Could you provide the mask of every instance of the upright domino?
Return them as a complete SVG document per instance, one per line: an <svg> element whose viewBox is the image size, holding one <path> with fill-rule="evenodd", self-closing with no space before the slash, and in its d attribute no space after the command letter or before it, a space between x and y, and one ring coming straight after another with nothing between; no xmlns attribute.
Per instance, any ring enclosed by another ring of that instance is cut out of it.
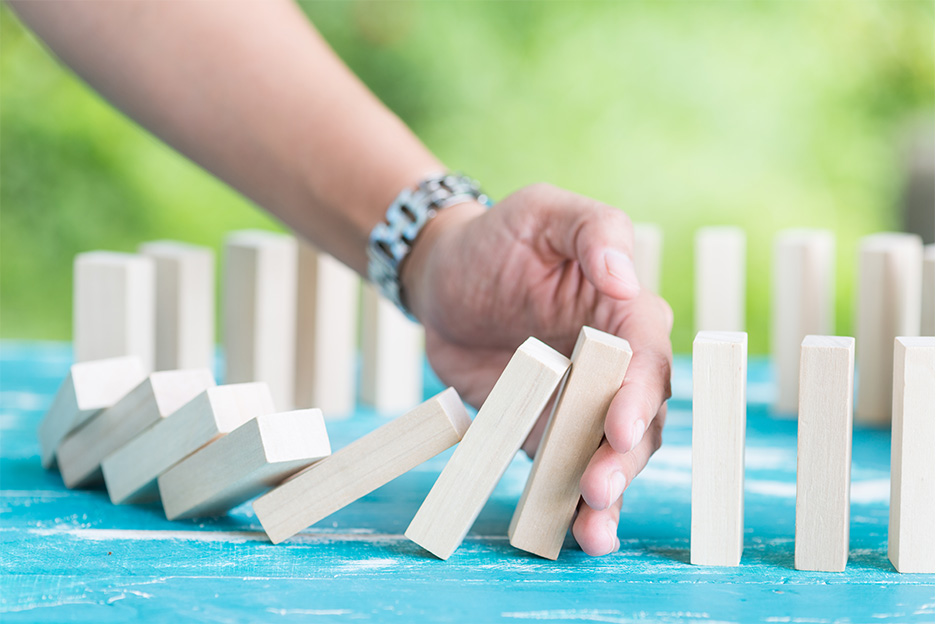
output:
<svg viewBox="0 0 936 624"><path fill-rule="evenodd" d="M693 344L692 371L692 457L690 562L695 565L726 566L739 566L743 545L743 496L746 411L747 335L742 332L704 332L698 332Z"/></svg>
<svg viewBox="0 0 936 624"><path fill-rule="evenodd" d="M898 337L895 341L891 466L890 515L888 533L888 556L897 571L903 573L934 573L936 566L936 540L933 535L936 522L936 478L936 467L934 443L936 436L936 396L933 388L936 369L936 338L930 337Z"/></svg>
<svg viewBox="0 0 936 624"><path fill-rule="evenodd" d="M158 497L157 477L205 445L226 434L252 419L275 411L271 394L265 382L211 386L167 417L160 420L122 447L110 454L102 463L102 471L111 501L116 504L140 502Z"/></svg>
<svg viewBox="0 0 936 624"><path fill-rule="evenodd" d="M498 482L563 378L570 365L570 360L533 337L529 338L514 354L467 432L416 514L405 533L407 537L441 559L447 559L461 543Z"/></svg>
<svg viewBox="0 0 936 624"><path fill-rule="evenodd" d="M295 405L301 407L318 407L327 418L351 415L355 405L356 341L360 280L356 273L331 256L317 250L308 243L299 241L297 326L296 330Z"/></svg>
<svg viewBox="0 0 936 624"><path fill-rule="evenodd" d="M113 405L146 378L142 362L137 356L120 357L74 364L59 389L52 404L40 423L38 434L43 468L52 468L56 462L56 451L66 436L100 411Z"/></svg>
<svg viewBox="0 0 936 624"><path fill-rule="evenodd" d="M158 488L168 520L191 517L218 515L254 497L314 462L330 454L330 446L321 411L315 408L257 416L183 460L158 478Z"/></svg>
<svg viewBox="0 0 936 624"><path fill-rule="evenodd" d="M105 251L93 251L76 255L74 264L73 338L75 362L80 362L132 355L139 357L146 372L153 371L155 344L155 268L151 259L138 255Z"/></svg>
<svg viewBox="0 0 936 624"><path fill-rule="evenodd" d="M277 410L286 410L292 406L294 397L297 255L296 241L292 237L271 232L249 230L232 233L226 240L226 262L224 280L224 303L223 316L226 368L225 383L260 381L268 382Z"/></svg>
<svg viewBox="0 0 936 624"><path fill-rule="evenodd" d="M109 455L152 425L174 412L205 389L216 384L208 369L165 371L153 373L111 407L97 414L64 440L57 451L61 473L66 486L72 488L90 485L102 479L101 463Z"/></svg>
<svg viewBox="0 0 936 624"><path fill-rule="evenodd" d="M140 246L139 253L154 260L156 276L155 370L171 370L201 368L213 369L215 336L215 305L214 254L211 249L174 241L152 241Z"/></svg>
<svg viewBox="0 0 936 624"><path fill-rule="evenodd" d="M921 320L920 336L934 336L936 332L936 283L936 247L931 244L924 248L922 275Z"/></svg>
<svg viewBox="0 0 936 624"><path fill-rule="evenodd" d="M852 440L852 421L855 339L850 337L808 336L803 340L801 351L797 455L795 554L794 563L796 569L803 570L838 572L844 571L849 553L850 479Z"/></svg>
<svg viewBox="0 0 936 624"><path fill-rule="evenodd" d="M695 323L697 331L744 331L745 325L746 235L739 227L706 227L698 230L695 239Z"/></svg>
<svg viewBox="0 0 936 624"><path fill-rule="evenodd" d="M366 495L455 444L463 437L471 422L455 389L449 388L412 410L353 442L330 456L319 461L255 501L252 507L272 543L279 543Z"/></svg>
<svg viewBox="0 0 936 624"><path fill-rule="evenodd" d="M634 224L634 263L640 286L655 293L660 293L660 283L663 237L662 229L656 224Z"/></svg>
<svg viewBox="0 0 936 624"><path fill-rule="evenodd" d="M508 530L511 546L553 560L557 559L580 498L579 483L589 461L603 438L605 417L614 396L621 386L632 354L628 341L589 327L582 327L573 352L571 369L563 385L533 463L532 469Z"/></svg>
<svg viewBox="0 0 936 624"><path fill-rule="evenodd" d="M921 296L922 242L918 235L895 233L881 233L861 238L859 252L858 299L856 341L858 391L855 408L855 419L863 423L883 425L890 421L893 371L893 341L896 336L917 336L920 328Z"/></svg>
<svg viewBox="0 0 936 624"><path fill-rule="evenodd" d="M785 230L775 238L773 259L771 340L777 387L776 411L780 414L795 415L798 405L798 393L800 346L806 335L829 335L833 333L835 280L834 281L835 239L833 234L826 230Z"/></svg>

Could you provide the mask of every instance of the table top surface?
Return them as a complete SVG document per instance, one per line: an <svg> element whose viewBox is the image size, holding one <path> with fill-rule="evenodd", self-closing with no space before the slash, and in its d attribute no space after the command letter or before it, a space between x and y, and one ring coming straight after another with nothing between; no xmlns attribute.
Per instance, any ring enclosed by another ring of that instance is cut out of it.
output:
<svg viewBox="0 0 936 624"><path fill-rule="evenodd" d="M586 557L569 538L557 562L547 561L512 548L506 538L509 521L532 463L520 455L513 461L461 548L447 561L437 560L402 535L451 452L442 454L282 544L270 545L248 503L219 518L168 522L158 506L113 506L103 489L67 491L57 472L41 469L35 428L70 365L71 349L66 343L0 342L0 528L2 579L0 618L5 622L105 622L131 620L204 622L390 620L409 622L565 621L623 623L638 621L675 622L905 623L934 621L934 577L930 574L897 574L886 554L889 490L889 431L854 427L850 558L845 573L802 572L793 569L795 504L796 423L769 415L773 389L767 360L753 358L749 364L744 553L739 568L698 567L689 564L691 415L691 367L688 357L676 357L671 405L662 448L626 493L620 528L621 551L602 558ZM387 421L362 407L348 420L327 422L334 450ZM442 387L427 373L427 397Z"/></svg>

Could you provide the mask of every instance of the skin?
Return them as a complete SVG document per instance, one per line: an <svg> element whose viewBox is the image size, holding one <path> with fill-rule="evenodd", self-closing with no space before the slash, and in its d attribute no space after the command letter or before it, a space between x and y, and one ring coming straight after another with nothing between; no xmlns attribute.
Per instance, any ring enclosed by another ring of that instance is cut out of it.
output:
<svg viewBox="0 0 936 624"><path fill-rule="evenodd" d="M287 0L256 2L22 1L9 4L59 58L112 103L151 132L279 218L298 233L365 276L367 236L399 191L446 167L346 68L295 5ZM623 492L659 447L670 386L672 311L662 299L639 288L632 261L632 227L623 211L549 185L533 185L516 191L489 210L471 202L445 209L425 227L400 270L406 303L425 327L427 356L437 375L476 408L484 401L514 350L532 334L569 356L582 324L627 338L635 352L627 374L608 411L604 438L581 480L582 499L572 532L585 553L599 556L614 551ZM545 413L523 447L532 457L545 426Z"/></svg>

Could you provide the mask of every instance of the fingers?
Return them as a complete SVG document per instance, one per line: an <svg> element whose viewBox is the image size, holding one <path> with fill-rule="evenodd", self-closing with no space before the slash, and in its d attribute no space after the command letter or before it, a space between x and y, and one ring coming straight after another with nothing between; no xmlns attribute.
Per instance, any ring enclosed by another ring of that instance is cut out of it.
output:
<svg viewBox="0 0 936 624"><path fill-rule="evenodd" d="M603 556L619 549L620 543L617 532L623 500L620 496L615 504L604 510L596 510L580 502L578 513L572 527L572 532L576 541L585 553L591 556Z"/></svg>

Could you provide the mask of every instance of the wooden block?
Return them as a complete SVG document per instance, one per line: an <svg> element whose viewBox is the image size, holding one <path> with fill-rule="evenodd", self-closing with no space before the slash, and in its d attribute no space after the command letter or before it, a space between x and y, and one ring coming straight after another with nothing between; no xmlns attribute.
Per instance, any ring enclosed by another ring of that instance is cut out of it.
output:
<svg viewBox="0 0 936 624"><path fill-rule="evenodd" d="M514 354L467 432L416 514L405 533L407 537L441 559L447 559L461 543L503 474L562 380L570 365L569 359L536 339L529 337Z"/></svg>
<svg viewBox="0 0 936 624"><path fill-rule="evenodd" d="M292 237L267 231L238 231L226 238L226 261L224 283L224 339L226 366L225 383L260 381L268 382L277 410L291 409L294 397L297 255L296 241Z"/></svg>
<svg viewBox="0 0 936 624"><path fill-rule="evenodd" d="M191 517L218 515L254 497L312 463L329 455L330 446L321 411L316 408L256 416L226 435L209 444L174 466L158 478L158 488L168 520Z"/></svg>
<svg viewBox="0 0 936 624"><path fill-rule="evenodd" d="M831 231L824 230L786 230L777 235L774 245L772 291L771 343L777 389L777 396L774 408L777 414L795 416L798 405L800 346L806 335L829 335L833 334L835 289L835 238Z"/></svg>
<svg viewBox="0 0 936 624"><path fill-rule="evenodd" d="M147 373L153 370L155 345L155 268L152 260L138 255L105 251L93 251L76 255L74 263L73 336L75 361L80 362L132 355L139 357Z"/></svg>
<svg viewBox="0 0 936 624"><path fill-rule="evenodd" d="M155 241L142 244L138 250L141 254L154 260L156 275L156 335L155 370L171 370L201 368L213 369L215 340L215 305L214 254L211 249L174 241Z"/></svg>
<svg viewBox="0 0 936 624"><path fill-rule="evenodd" d="M855 408L855 421L868 424L886 425L890 420L892 404L893 357L893 341L896 336L917 336L920 328L922 270L922 242L918 235L896 233L881 233L862 238L859 245L858 306L856 313L857 398Z"/></svg>
<svg viewBox="0 0 936 624"><path fill-rule="evenodd" d="M936 377L936 338L930 337L898 337L895 341L893 407L891 461L890 515L888 533L888 556L897 571L903 573L934 573L936 566L936 541L933 534L936 523L936 466L934 442L936 438L936 395L933 390Z"/></svg>
<svg viewBox="0 0 936 624"><path fill-rule="evenodd" d="M801 351L797 457L795 552L795 568L801 570L840 572L845 570L849 549L849 522L855 339L850 337L808 336L803 339Z"/></svg>
<svg viewBox="0 0 936 624"><path fill-rule="evenodd" d="M697 331L724 331L739 332L745 329L746 236L742 229L734 227L708 227L697 230L695 238L695 323Z"/></svg>
<svg viewBox="0 0 936 624"><path fill-rule="evenodd" d="M146 377L142 362L137 355L120 357L74 364L59 389L49 409L43 417L38 430L42 465L46 468L52 468L56 463L56 451L66 436L100 411L113 405L140 383Z"/></svg>
<svg viewBox="0 0 936 624"><path fill-rule="evenodd" d="M924 249L922 274L921 321L920 336L934 336L936 332L936 283L936 264L936 247L928 244Z"/></svg>
<svg viewBox="0 0 936 624"><path fill-rule="evenodd" d="M102 470L111 501L116 504L141 502L154 499L158 496L157 478L173 466L215 439L232 431L251 419L275 411L271 394L265 382L210 387L167 417L160 420L122 447L110 454L102 463Z"/></svg>
<svg viewBox="0 0 936 624"><path fill-rule="evenodd" d="M392 303L381 297L372 285L365 283L362 294L362 343L361 400L379 412L390 415L407 411L423 400L423 353L424 335L421 326L409 321Z"/></svg>
<svg viewBox="0 0 936 624"><path fill-rule="evenodd" d="M746 411L747 335L741 332L704 332L697 333L693 345L691 528L690 560L693 565L739 566L743 545L743 496Z"/></svg>
<svg viewBox="0 0 936 624"><path fill-rule="evenodd" d="M354 411L356 388L356 346L360 280L356 273L331 256L317 250L308 243L299 241L297 326L296 330L295 405L301 407L316 407L322 410L326 419L349 416Z"/></svg>
<svg viewBox="0 0 936 624"><path fill-rule="evenodd" d="M634 224L634 262L640 286L655 293L660 293L660 281L663 239L663 232L659 225L652 224Z"/></svg>
<svg viewBox="0 0 936 624"><path fill-rule="evenodd" d="M332 514L445 450L462 439L471 422L456 391L449 388L412 410L353 442L335 453L311 466L254 502L253 509L272 542L279 543Z"/></svg>
<svg viewBox="0 0 936 624"><path fill-rule="evenodd" d="M508 530L511 546L551 559L557 559L580 498L579 483L588 463L602 441L606 413L614 396L621 387L632 353L629 343L625 340L589 327L582 327L574 349L570 371L563 384L535 458L530 474Z"/></svg>
<svg viewBox="0 0 936 624"><path fill-rule="evenodd" d="M161 419L170 415L215 382L207 368L183 371L165 371L153 373L111 407L100 412L67 437L58 449L58 460L65 485L70 488L86 486L102 480L101 462L109 455Z"/></svg>

